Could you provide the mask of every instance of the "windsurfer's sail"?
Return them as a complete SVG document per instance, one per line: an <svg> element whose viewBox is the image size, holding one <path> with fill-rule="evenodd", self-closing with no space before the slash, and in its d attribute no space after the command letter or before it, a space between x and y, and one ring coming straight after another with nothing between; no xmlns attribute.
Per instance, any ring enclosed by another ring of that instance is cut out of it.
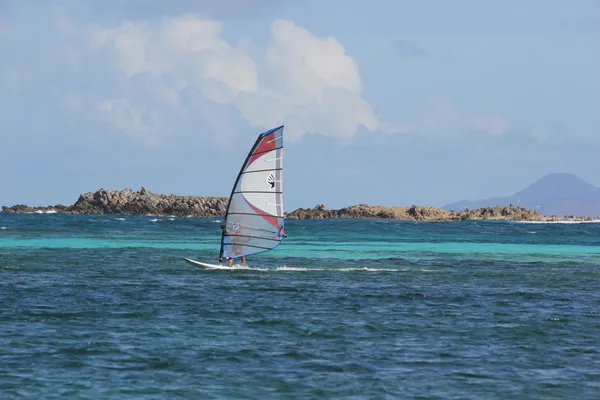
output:
<svg viewBox="0 0 600 400"><path fill-rule="evenodd" d="M237 258L270 250L277 246L284 237L283 196L282 176L283 137L283 126L276 128L260 134L242 166L232 190L228 205L223 228L219 261L225 258Z"/></svg>

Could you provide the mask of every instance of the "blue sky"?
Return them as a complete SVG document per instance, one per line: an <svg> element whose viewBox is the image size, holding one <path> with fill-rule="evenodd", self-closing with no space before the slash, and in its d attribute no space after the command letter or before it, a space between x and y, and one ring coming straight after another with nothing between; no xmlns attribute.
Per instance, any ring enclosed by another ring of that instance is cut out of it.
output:
<svg viewBox="0 0 600 400"><path fill-rule="evenodd" d="M287 211L322 203L334 208L359 203L387 205L441 205L460 200L512 194L549 172L570 172L600 186L600 74L600 1L507 0L502 2L465 1L338 0L196 0L64 1L0 0L0 205L74 203L80 193L100 189L147 188L153 192L192 195L228 195L239 167L258 133L285 123L284 203Z"/></svg>

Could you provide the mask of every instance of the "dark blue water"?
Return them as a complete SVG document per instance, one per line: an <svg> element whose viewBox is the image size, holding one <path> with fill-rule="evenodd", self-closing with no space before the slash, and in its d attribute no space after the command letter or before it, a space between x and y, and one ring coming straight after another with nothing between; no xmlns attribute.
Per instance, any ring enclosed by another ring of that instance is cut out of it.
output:
<svg viewBox="0 0 600 400"><path fill-rule="evenodd" d="M496 222L427 223L352 220L286 221L287 240L273 251L248 258L251 270L205 271L184 263L183 256L214 263L219 249L220 225L217 219L46 215L0 215L0 398L187 399L343 398L348 399L600 399L600 224L527 224Z"/></svg>

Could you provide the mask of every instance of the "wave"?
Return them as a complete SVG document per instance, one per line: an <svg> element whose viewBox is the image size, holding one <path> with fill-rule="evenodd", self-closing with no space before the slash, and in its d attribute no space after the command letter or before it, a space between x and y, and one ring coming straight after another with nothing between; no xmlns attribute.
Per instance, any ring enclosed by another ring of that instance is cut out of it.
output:
<svg viewBox="0 0 600 400"><path fill-rule="evenodd" d="M572 221L563 220L561 221L513 221L514 223L521 224L572 224L593 223L600 223L600 219L596 219L594 220Z"/></svg>
<svg viewBox="0 0 600 400"><path fill-rule="evenodd" d="M173 217L170 217L166 218L154 218L147 221L152 222L160 222L168 220L170 221L174 221L176 219Z"/></svg>
<svg viewBox="0 0 600 400"><path fill-rule="evenodd" d="M52 209L50 210L37 210L32 213L39 214L56 214L57 212L56 210Z"/></svg>
<svg viewBox="0 0 600 400"><path fill-rule="evenodd" d="M404 272L402 273L411 272L438 272L438 270L422 269L385 268L354 267L341 268L331 267L293 267L284 265L273 268L267 267L262 267L244 266L241 264L234 264L226 270L237 271L266 272L343 272Z"/></svg>
<svg viewBox="0 0 600 400"><path fill-rule="evenodd" d="M324 271L331 272L329 271L340 272L436 272L436 270L418 269L387 268L380 268L358 267L339 268L331 267L328 268L324 267L320 268L316 267L292 267L282 266L275 269L277 271L299 271L297 272L306 271Z"/></svg>
<svg viewBox="0 0 600 400"><path fill-rule="evenodd" d="M438 272L437 270L423 269L414 269L392 268L380 268L358 267L339 268L333 267L300 267L280 266L275 268L257 267L251 267L239 265L234 265L230 268L237 270L242 270L266 272L305 272L309 271L332 272Z"/></svg>

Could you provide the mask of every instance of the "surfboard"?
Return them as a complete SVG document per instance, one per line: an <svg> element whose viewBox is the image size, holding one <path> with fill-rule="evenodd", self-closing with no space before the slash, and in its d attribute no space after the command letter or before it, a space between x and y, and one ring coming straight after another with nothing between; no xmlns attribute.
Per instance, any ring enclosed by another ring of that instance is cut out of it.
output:
<svg viewBox="0 0 600 400"><path fill-rule="evenodd" d="M223 270L242 269L250 269L247 267L239 266L235 265L231 267L230 267L226 265L219 265L200 262L192 259L186 258L183 259L190 264L201 268L208 269L219 269Z"/></svg>

